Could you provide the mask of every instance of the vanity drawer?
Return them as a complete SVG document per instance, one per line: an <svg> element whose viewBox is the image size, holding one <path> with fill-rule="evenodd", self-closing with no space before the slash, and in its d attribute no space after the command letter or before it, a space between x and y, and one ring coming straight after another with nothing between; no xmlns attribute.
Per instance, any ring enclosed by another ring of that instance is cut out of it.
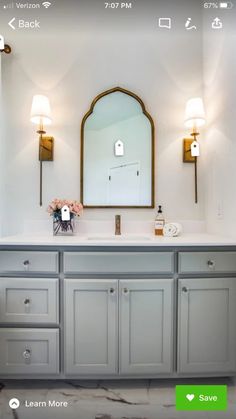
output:
<svg viewBox="0 0 236 419"><path fill-rule="evenodd" d="M198 273L196 272L204 273L210 273L212 272L219 273L223 272L228 273L236 272L236 252L180 252L179 255L179 273Z"/></svg>
<svg viewBox="0 0 236 419"><path fill-rule="evenodd" d="M167 273L165 274L172 273L174 268L174 255L170 252L64 252L64 270L66 274L83 273Z"/></svg>
<svg viewBox="0 0 236 419"><path fill-rule="evenodd" d="M0 323L58 323L58 279L54 278L47 279L37 278L0 278Z"/></svg>
<svg viewBox="0 0 236 419"><path fill-rule="evenodd" d="M0 350L1 354L0 361L0 374L15 375L21 374L25 375L32 374L46 375L59 373L59 330L55 329L0 329Z"/></svg>
<svg viewBox="0 0 236 419"><path fill-rule="evenodd" d="M2 250L0 253L0 273L24 272L35 273L50 273L54 274L58 273L58 253L56 252L25 251L8 251Z"/></svg>

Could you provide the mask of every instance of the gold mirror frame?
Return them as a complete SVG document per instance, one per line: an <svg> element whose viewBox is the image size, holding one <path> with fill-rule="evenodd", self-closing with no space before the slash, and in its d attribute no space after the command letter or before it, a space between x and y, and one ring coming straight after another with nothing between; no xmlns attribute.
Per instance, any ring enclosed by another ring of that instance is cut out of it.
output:
<svg viewBox="0 0 236 419"><path fill-rule="evenodd" d="M92 102L89 110L84 116L82 120L81 127L81 145L80 168L80 200L83 205L83 195L84 187L83 183L84 173L84 127L87 119L93 112L95 106L98 101L103 97L115 92L121 92L130 96L137 100L141 106L144 115L149 119L151 126L151 154L151 183L151 205L145 206L129 206L99 205L94 206L90 205L88 206L84 205L84 208L146 208L154 208L155 206L155 153L155 129L154 122L150 114L146 110L144 103L141 98L134 93L128 90L124 89L120 87L116 87L103 92L97 96L95 98Z"/></svg>

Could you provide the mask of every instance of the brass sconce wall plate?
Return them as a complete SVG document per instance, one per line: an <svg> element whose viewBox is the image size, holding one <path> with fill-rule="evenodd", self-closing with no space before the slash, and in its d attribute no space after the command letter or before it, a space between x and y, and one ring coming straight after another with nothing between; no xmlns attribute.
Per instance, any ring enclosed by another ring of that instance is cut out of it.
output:
<svg viewBox="0 0 236 419"><path fill-rule="evenodd" d="M50 136L42 136L40 137L39 152L39 161L53 161L54 155L54 138Z"/></svg>
<svg viewBox="0 0 236 419"><path fill-rule="evenodd" d="M195 158L191 153L191 146L194 140L195 139L189 138L184 138L183 141L183 162L186 163L195 163Z"/></svg>

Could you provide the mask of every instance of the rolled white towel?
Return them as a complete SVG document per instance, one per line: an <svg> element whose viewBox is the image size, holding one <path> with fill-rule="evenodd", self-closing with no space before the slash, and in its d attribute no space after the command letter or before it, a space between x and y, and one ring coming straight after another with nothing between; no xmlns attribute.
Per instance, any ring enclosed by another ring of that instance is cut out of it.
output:
<svg viewBox="0 0 236 419"><path fill-rule="evenodd" d="M164 225L163 231L163 235L167 237L174 237L179 236L182 232L182 225L178 223L168 223Z"/></svg>

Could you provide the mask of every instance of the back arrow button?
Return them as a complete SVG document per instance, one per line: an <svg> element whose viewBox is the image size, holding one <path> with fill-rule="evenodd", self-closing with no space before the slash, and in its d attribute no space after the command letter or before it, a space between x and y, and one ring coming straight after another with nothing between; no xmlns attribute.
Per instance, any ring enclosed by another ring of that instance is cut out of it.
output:
<svg viewBox="0 0 236 419"><path fill-rule="evenodd" d="M15 28L12 23L15 21L15 16L8 24L14 31L15 29Z"/></svg>

